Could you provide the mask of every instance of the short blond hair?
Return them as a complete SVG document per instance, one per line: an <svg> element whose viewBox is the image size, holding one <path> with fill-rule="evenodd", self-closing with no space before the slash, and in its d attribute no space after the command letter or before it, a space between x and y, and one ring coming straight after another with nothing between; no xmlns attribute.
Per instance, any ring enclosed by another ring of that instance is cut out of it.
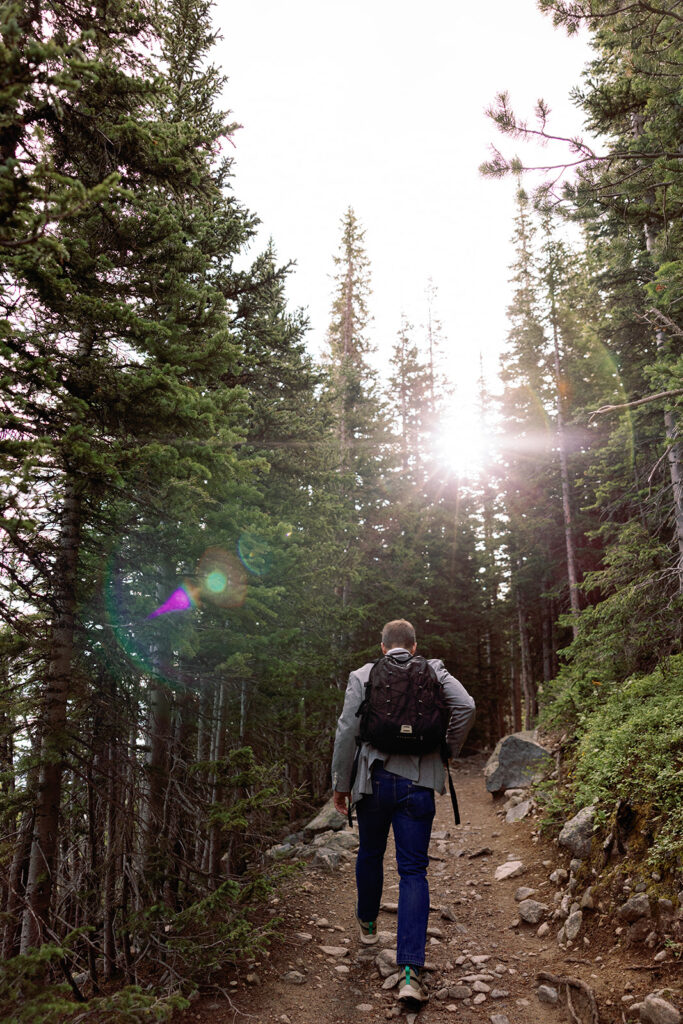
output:
<svg viewBox="0 0 683 1024"><path fill-rule="evenodd" d="M388 650L399 647L409 650L416 644L416 637L415 630L412 624L405 619L391 620L383 626L381 639L382 643Z"/></svg>

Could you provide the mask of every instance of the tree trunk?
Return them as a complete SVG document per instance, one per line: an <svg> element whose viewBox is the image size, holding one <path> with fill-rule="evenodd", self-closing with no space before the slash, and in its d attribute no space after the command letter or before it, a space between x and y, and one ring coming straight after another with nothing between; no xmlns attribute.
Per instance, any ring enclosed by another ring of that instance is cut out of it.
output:
<svg viewBox="0 0 683 1024"><path fill-rule="evenodd" d="M528 632L523 600L519 593L517 599L519 633L521 657L521 683L524 696L525 714L525 729L531 730L537 714L537 695L536 688L533 678Z"/></svg>
<svg viewBox="0 0 683 1024"><path fill-rule="evenodd" d="M571 612L573 617L572 630L574 640L578 635L578 618L580 610L578 584L573 533L570 480L568 465L566 431L564 415L563 384L561 367L554 278L551 273L550 288L556 400L556 416L561 478L563 515L567 563L567 571Z"/></svg>
<svg viewBox="0 0 683 1024"><path fill-rule="evenodd" d="M54 883L54 872L59 839L59 817L63 766L65 750L65 728L71 676L78 559L81 521L81 500L76 491L75 481L67 476L64 496L58 555L55 566L55 614L46 679L42 719L40 765L26 894L26 904L22 922L21 952L25 954L30 948L40 945L49 925L49 912Z"/></svg>
<svg viewBox="0 0 683 1024"><path fill-rule="evenodd" d="M681 445L678 436L678 430L674 410L665 410L664 415L664 423L667 442L667 457L672 488L674 528L674 533L678 554L677 566L679 589L683 593L683 461ZM644 224L647 251L651 254L656 241L657 233L651 224ZM662 350L665 344L665 336L661 330L657 330L655 334L656 343L658 352Z"/></svg>
<svg viewBox="0 0 683 1024"><path fill-rule="evenodd" d="M517 669L517 664L513 646L510 663L511 683L511 689L513 720L513 731L518 732L522 730L522 700L519 673Z"/></svg>
<svg viewBox="0 0 683 1024"><path fill-rule="evenodd" d="M117 771L121 770L116 761L117 750L115 734L107 746L107 787L106 822L106 847L103 894L103 974L105 981L113 978L116 968L116 952L114 922L115 914L115 900L117 869L120 865L120 840L117 825L117 802L118 798Z"/></svg>

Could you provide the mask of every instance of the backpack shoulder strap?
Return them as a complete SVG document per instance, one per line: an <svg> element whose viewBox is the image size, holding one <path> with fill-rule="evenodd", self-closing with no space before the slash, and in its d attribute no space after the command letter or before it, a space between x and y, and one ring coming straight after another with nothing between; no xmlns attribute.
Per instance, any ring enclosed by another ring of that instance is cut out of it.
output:
<svg viewBox="0 0 683 1024"><path fill-rule="evenodd" d="M369 697L373 673L375 672L377 665L384 659L378 658L372 664L368 679L363 685L364 689L364 696L355 715L356 718L360 718L369 702Z"/></svg>

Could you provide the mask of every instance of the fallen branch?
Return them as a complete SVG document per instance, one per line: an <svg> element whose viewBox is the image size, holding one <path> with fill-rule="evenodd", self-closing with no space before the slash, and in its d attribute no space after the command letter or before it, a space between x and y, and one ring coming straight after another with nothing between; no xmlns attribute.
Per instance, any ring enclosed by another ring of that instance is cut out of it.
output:
<svg viewBox="0 0 683 1024"><path fill-rule="evenodd" d="M593 989L580 979L554 975L549 972L543 971L537 973L537 981L547 982L557 987L564 986L567 1009L573 1024L599 1024L599 1019L597 1005ZM572 990L575 990L574 996L579 993L584 997L588 1004L586 1008L590 1016L579 1015L572 1000Z"/></svg>

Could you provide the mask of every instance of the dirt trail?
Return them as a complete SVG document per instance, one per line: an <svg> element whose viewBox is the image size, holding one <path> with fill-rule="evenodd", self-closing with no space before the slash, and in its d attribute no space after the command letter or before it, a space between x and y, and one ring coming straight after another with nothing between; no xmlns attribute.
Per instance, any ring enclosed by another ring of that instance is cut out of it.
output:
<svg viewBox="0 0 683 1024"><path fill-rule="evenodd" d="M666 973L651 970L652 960L641 972L626 969L623 950L607 949L598 936L586 944L581 935L572 950L560 949L555 938L557 923L543 940L536 935L537 926L520 924L514 894L521 885L536 889L534 898L553 907L557 886L547 878L560 861L555 846L534 839L532 820L508 825L496 812L500 807L484 789L481 758L461 762L455 778L463 824L455 828L449 796L437 797L437 811L430 850L430 930L436 930L427 947L431 1001L419 1012L417 1024L443 1024L454 1021L491 1024L493 1015L504 1015L510 1024L555 1024L567 1019L562 1007L539 1002L537 972L582 979L597 994L601 1022L621 1022L630 991L638 997L664 983ZM283 917L287 941L233 982L231 1002L205 999L183 1015L182 1024L226 1024L233 1021L259 1024L339 1024L362 1020L379 1023L399 1013L394 990L383 990L374 958L382 945L395 948L396 913L381 912L378 924L380 943L369 952L358 942L354 912L354 858L349 857L336 872L327 872L309 867L287 883L271 909ZM438 998L435 992L481 973L494 976L484 982L484 1000ZM384 902L396 902L398 885L392 842L385 858ZM495 881L495 868L512 858L524 862L521 876ZM320 947L349 947L345 956L326 954ZM284 979L291 970L304 977L298 985ZM402 1010L396 1019L410 1023L412 1017ZM644 957L627 955L629 961L645 962ZM490 957L480 963L463 957Z"/></svg>

